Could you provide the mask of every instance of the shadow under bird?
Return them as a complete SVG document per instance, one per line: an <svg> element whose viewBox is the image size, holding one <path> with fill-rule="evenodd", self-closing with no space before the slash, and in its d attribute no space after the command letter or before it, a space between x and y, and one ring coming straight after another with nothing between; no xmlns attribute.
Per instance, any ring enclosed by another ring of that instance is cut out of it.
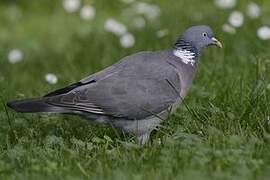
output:
<svg viewBox="0 0 270 180"><path fill-rule="evenodd" d="M27 113L42 112L73 114L78 115L98 123L104 123L109 124L125 132L134 134L138 139L139 143L144 144L148 141L150 133L180 105L182 100L186 95L192 83L198 64L202 48L212 45L222 48L222 44L215 38L212 30L209 26L203 25L189 27L177 40L173 48L165 50L153 52L149 51L140 52L123 58L119 62L64 88L52 92L42 97L30 99L13 101L6 104L15 111Z"/></svg>

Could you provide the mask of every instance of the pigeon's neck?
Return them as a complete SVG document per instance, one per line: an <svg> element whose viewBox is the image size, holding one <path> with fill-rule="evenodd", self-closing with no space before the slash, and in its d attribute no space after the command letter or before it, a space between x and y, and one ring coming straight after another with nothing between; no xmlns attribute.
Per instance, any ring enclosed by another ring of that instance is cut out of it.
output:
<svg viewBox="0 0 270 180"><path fill-rule="evenodd" d="M199 58L199 50L189 42L182 39L179 39L175 44L173 52L174 56L178 57L183 63L192 65L193 66L194 66Z"/></svg>

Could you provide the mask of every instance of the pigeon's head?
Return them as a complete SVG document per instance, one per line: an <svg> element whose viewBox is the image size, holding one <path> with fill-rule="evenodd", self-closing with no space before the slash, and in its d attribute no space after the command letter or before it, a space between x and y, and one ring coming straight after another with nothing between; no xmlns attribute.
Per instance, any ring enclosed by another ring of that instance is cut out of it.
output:
<svg viewBox="0 0 270 180"><path fill-rule="evenodd" d="M222 43L215 38L212 30L209 26L203 25L199 25L197 26L193 26L189 28L183 33L178 41L183 41L193 46L198 50L200 51L203 48L212 45L222 48ZM177 43L176 44L177 46Z"/></svg>

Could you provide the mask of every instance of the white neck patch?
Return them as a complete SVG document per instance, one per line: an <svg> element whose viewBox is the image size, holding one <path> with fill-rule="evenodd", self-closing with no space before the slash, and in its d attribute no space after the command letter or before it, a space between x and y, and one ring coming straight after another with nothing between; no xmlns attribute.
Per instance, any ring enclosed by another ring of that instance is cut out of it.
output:
<svg viewBox="0 0 270 180"><path fill-rule="evenodd" d="M195 59L195 53L187 50L177 49L173 51L173 54L181 59L183 63L184 62L186 64L191 64L193 66L195 62L194 57Z"/></svg>

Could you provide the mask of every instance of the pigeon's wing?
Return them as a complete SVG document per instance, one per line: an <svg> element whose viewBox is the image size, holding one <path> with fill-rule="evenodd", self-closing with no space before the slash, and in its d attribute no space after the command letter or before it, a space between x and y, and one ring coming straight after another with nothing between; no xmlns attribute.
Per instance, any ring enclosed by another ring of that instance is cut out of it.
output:
<svg viewBox="0 0 270 180"><path fill-rule="evenodd" d="M68 86L57 90L52 92L45 95L45 97L50 97L64 94L69 92L76 88L89 84L96 83L94 82L100 81L109 77L115 73L119 72L121 70L125 69L133 61L137 61L142 60L142 59L147 57L148 55L152 53L153 52L147 51L143 52L141 52L128 56L125 57L118 62L102 70L84 78L78 82L72 84Z"/></svg>
<svg viewBox="0 0 270 180"><path fill-rule="evenodd" d="M169 108L179 98L180 86L180 79L177 71L163 59L167 57L158 56L154 53L147 53L143 54L139 54L140 58L132 56L125 59L122 65L117 65L114 70L109 73L106 73L95 80L94 76L88 80L86 84L80 81L81 85L63 94L59 94L54 96L47 96L44 100L50 104L67 108L74 111L79 111L129 119L142 119L152 115L155 115Z"/></svg>

